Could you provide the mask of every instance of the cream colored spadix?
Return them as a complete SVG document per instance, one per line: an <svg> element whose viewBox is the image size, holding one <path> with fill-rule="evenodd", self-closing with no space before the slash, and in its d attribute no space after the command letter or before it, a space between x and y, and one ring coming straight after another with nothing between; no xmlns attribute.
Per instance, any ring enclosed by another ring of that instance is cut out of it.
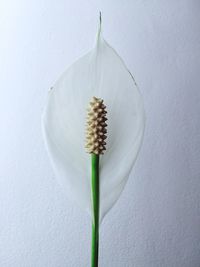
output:
<svg viewBox="0 0 200 267"><path fill-rule="evenodd" d="M106 150L105 154L100 157L100 221L111 208L119 197L126 183L127 179L135 161L142 142L144 127L144 112L142 99L131 74L127 69L122 60L113 49L102 37L100 25L95 47L87 54L70 66L58 80L49 92L47 103L43 113L42 122L45 141L56 176L59 182L70 200L74 201L91 215L90 163L90 157L85 151L85 127L87 111L86 110L89 102L93 96L103 99L106 103L108 123L107 129L109 134L107 140Z"/></svg>
<svg viewBox="0 0 200 267"><path fill-rule="evenodd" d="M107 137L106 135L107 131L106 129L107 125L106 123L107 119L106 115L107 111L106 112L106 107L103 102L103 100L95 97L93 97L93 98L89 105L88 112L87 122L86 135L86 149L88 153L92 153L98 155L104 154L104 152L106 149L106 143L105 141Z"/></svg>

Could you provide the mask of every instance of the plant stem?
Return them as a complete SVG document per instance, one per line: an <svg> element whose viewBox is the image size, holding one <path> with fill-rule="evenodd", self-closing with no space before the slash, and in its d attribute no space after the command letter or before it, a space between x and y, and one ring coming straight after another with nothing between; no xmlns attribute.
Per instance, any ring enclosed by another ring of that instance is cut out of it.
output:
<svg viewBox="0 0 200 267"><path fill-rule="evenodd" d="M91 180L92 200L93 222L92 220L92 240L91 263L91 267L98 267L98 263L99 245L99 155L93 154L91 154L92 175Z"/></svg>

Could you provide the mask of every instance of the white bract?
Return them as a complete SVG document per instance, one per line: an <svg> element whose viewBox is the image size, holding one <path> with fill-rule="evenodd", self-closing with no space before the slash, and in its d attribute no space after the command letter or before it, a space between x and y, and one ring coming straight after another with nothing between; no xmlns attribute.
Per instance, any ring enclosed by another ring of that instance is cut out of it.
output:
<svg viewBox="0 0 200 267"><path fill-rule="evenodd" d="M86 110L90 101L93 96L103 99L108 111L107 117L108 131L107 145L105 154L100 157L100 222L119 197L126 183L127 179L135 161L142 142L144 127L144 111L142 98L136 86L132 76L121 59L113 49L102 37L100 25L97 37L95 48L77 61L61 76L49 92L47 103L42 116L42 122L45 141L51 161L53 165L56 177L70 200L74 201L91 215L92 213L90 181L91 177L90 154L85 153L85 138Z"/></svg>

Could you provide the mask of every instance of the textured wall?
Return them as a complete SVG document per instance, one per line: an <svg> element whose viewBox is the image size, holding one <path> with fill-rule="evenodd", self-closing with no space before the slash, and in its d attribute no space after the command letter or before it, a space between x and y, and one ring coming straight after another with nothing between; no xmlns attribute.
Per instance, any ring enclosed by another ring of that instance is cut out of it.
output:
<svg viewBox="0 0 200 267"><path fill-rule="evenodd" d="M93 46L98 22L98 11L103 10L103 30L105 38L120 54L135 77L144 97L147 120L144 143L134 170L120 199L106 218L101 227L100 266L113 267L200 267L200 125L199 121L200 105L200 2L193 0L116 1L62 0L58 1L36 0L32 1L18 0L1 0L0 5L0 121L1 125L0 140L0 267L78 267L89 266L90 258L90 221L86 214L70 203L57 184L45 150L42 138L40 120L48 89L65 69L76 59L88 51Z"/></svg>

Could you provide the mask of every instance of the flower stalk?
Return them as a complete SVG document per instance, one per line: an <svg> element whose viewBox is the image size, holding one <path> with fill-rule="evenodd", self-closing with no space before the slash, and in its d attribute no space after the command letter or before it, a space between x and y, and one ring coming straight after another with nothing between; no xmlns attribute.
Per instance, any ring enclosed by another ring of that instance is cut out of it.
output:
<svg viewBox="0 0 200 267"><path fill-rule="evenodd" d="M91 154L91 163L92 171L91 184L92 198L93 208L92 206L93 213L92 232L92 240L91 249L92 247L91 254L91 267L98 267L98 263L99 245L99 155L93 154Z"/></svg>

